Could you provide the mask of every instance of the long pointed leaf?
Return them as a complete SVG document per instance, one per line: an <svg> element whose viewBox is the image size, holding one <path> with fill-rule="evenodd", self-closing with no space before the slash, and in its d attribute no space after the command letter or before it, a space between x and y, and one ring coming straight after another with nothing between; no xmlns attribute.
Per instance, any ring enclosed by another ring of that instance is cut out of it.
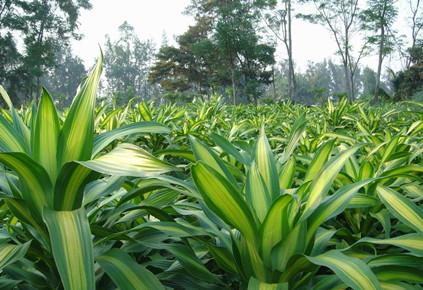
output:
<svg viewBox="0 0 423 290"><path fill-rule="evenodd" d="M53 183L54 182L57 174L57 150L58 138L60 130L59 120L55 106L48 92L44 89L43 89L40 101L34 126L31 133L32 153L33 158L46 169Z"/></svg>
<svg viewBox="0 0 423 290"><path fill-rule="evenodd" d="M371 270L368 265L359 259L350 257L345 255L341 252L337 250L333 250L315 257L307 257L311 262L317 265L324 266L329 268L346 284L350 287L354 289L361 290L381 289L380 284L375 275Z"/></svg>
<svg viewBox="0 0 423 290"><path fill-rule="evenodd" d="M251 241L256 240L256 224L252 214L246 202L242 199L241 195L233 185L228 182L226 178L225 178L215 170L209 166L199 162L192 169L192 175L195 183L206 203L216 214L226 222L239 230L245 237Z"/></svg>
<svg viewBox="0 0 423 290"><path fill-rule="evenodd" d="M86 161L78 161L78 163L90 169L107 175L122 176L127 176L142 177L153 176L176 170L172 165L158 159L143 149L132 144L124 143L118 145L115 149L110 152L95 159Z"/></svg>
<svg viewBox="0 0 423 290"><path fill-rule="evenodd" d="M318 206L329 190L334 180L344 165L347 160L358 150L359 146L355 146L342 152L337 156L332 159L322 170L317 178L312 182L310 192L306 204L303 215L303 219L308 217L315 209Z"/></svg>
<svg viewBox="0 0 423 290"><path fill-rule="evenodd" d="M103 149L108 145L115 140L132 134L151 133L155 133L157 134L161 133L166 134L164 133L169 133L169 128L161 124L154 122L137 122L120 127L107 132L105 132L96 136L94 142L94 146L92 155L93 157L99 153Z"/></svg>
<svg viewBox="0 0 423 290"><path fill-rule="evenodd" d="M405 224L419 232L423 233L423 210L411 201L406 198L395 191L389 188L381 186L377 186L377 192L379 197L389 211L393 215Z"/></svg>
<svg viewBox="0 0 423 290"><path fill-rule="evenodd" d="M276 163L271 149L263 128L261 128L259 137L258 141L256 145L255 160L259 172L263 178L265 184L270 195L272 200L276 199L280 194L278 174L277 172Z"/></svg>
<svg viewBox="0 0 423 290"><path fill-rule="evenodd" d="M94 261L93 248L89 223L84 208L73 211L55 211L46 209L43 213L44 220L47 226L50 236L53 256L65 290L83 289L90 290L95 290Z"/></svg>
<svg viewBox="0 0 423 290"><path fill-rule="evenodd" d="M52 192L52 186L47 173L43 168L24 153L0 153L0 162L12 169L17 173L24 187L22 192L22 196L34 213L40 217L43 208L52 206L53 199Z"/></svg>
<svg viewBox="0 0 423 290"><path fill-rule="evenodd" d="M155 289L159 290L164 288L156 277L149 271L137 263L127 254L123 250L113 249L95 259L107 273L119 289L126 290L146 290Z"/></svg>
<svg viewBox="0 0 423 290"><path fill-rule="evenodd" d="M62 165L71 161L80 160L87 160L91 158L93 146L94 120L94 109L97 89L102 69L103 56L101 55L98 60L96 65L87 78L81 86L72 104L66 119L63 125L59 140L59 146L58 157L59 165Z"/></svg>

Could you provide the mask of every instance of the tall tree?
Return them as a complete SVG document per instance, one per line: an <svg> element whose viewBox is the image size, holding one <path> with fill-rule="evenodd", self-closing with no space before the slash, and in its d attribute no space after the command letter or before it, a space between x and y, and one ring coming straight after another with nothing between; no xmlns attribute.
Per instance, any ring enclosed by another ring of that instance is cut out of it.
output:
<svg viewBox="0 0 423 290"><path fill-rule="evenodd" d="M411 14L410 18L411 34L411 44L409 50L414 50L419 43L420 41L421 33L423 26L423 7L422 0L408 0L408 4L410 9L410 14ZM408 57L406 65L406 68L409 69L413 62L412 58ZM410 52L409 52L409 56L410 56L414 53ZM418 47L417 50L419 49Z"/></svg>
<svg viewBox="0 0 423 290"><path fill-rule="evenodd" d="M295 95L296 87L294 64L293 55L292 32L292 0L280 0L283 8L266 14L263 18L267 26L272 32L278 40L282 41L285 47L287 55L288 65L288 96L292 101Z"/></svg>
<svg viewBox="0 0 423 290"><path fill-rule="evenodd" d="M374 90L374 100L378 101L380 89L382 65L384 58L393 51L395 43L394 32L392 27L396 19L398 13L395 4L396 0L368 0L368 8L362 12L363 28L371 31L372 33L368 38L369 43L375 45L378 51L378 62L375 87Z"/></svg>
<svg viewBox="0 0 423 290"><path fill-rule="evenodd" d="M342 61L346 83L346 89L349 100L355 99L356 95L354 84L355 75L358 71L358 66L359 62L365 53L367 47L367 43L365 43L357 50L358 52L354 56L354 48L352 40L354 32L358 30L360 12L359 7L359 0L300 0L304 3L312 3L314 6L314 13L310 14L300 14L299 16L313 23L317 23L325 25L330 31L335 40L340 57Z"/></svg>
<svg viewBox="0 0 423 290"><path fill-rule="evenodd" d="M152 89L147 80L149 71L153 61L155 53L154 45L151 40L142 41L137 36L133 27L125 21L119 28L119 39L113 40L108 36L106 37L105 52L105 75L107 79L107 83L108 91L116 97L120 103L125 102L134 97L140 97L143 99L147 99L151 97Z"/></svg>
<svg viewBox="0 0 423 290"><path fill-rule="evenodd" d="M221 62L218 59L219 55L215 44L210 38L212 31L212 22L210 18L206 17L201 17L194 25L189 27L187 31L181 35L177 37L177 47L164 44L159 51L155 62L150 72L149 77L150 82L159 84L165 91L179 93L183 92L189 94L210 94L217 83L226 85L229 78L224 74L220 75L218 67Z"/></svg>
<svg viewBox="0 0 423 290"><path fill-rule="evenodd" d="M187 10L196 19L196 24L190 27L187 32L178 38L178 47L165 47L160 50L157 61L150 75L150 79L168 87L175 86L184 91L199 87L201 91L209 89L214 90L222 86L226 92L230 92L231 99L235 104L237 100L256 100L264 84L270 83L272 75L270 68L274 61L274 48L263 41L258 32L260 17L259 11L264 5L268 5L268 1L231 0L219 1L197 0L191 3Z"/></svg>
<svg viewBox="0 0 423 290"><path fill-rule="evenodd" d="M17 88L15 74L19 73L21 83L18 88L12 95L23 95L33 96L37 95L40 84L40 79L46 71L54 66L55 53L72 38L78 38L81 36L77 34L78 24L78 18L81 9L87 9L92 8L88 0L79 0L75 1L63 0L34 0L22 1L0 0L0 38L7 40L9 37L9 51L17 50L14 48L15 38L23 39L24 48L13 61L19 60L19 64L13 64L13 71L9 71L8 75L0 76L9 88ZM0 62L5 63L8 59L2 59Z"/></svg>

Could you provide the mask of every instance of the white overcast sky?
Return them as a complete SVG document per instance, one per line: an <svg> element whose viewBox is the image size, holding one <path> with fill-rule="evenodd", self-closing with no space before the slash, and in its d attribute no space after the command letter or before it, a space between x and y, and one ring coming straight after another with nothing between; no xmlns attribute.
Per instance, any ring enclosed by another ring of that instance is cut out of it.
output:
<svg viewBox="0 0 423 290"><path fill-rule="evenodd" d="M91 0L93 8L82 12L80 18L80 31L84 36L82 40L74 41L72 45L75 54L82 58L89 67L99 52L98 45L103 46L106 33L113 38L117 38L117 29L125 20L135 27L135 31L141 39L152 39L159 48L163 33L167 35L170 42L176 36L181 34L194 22L191 17L183 14L184 9L191 0ZM317 62L330 58L336 62L340 61L336 55L336 49L334 41L327 29L322 26L308 23L300 20L294 20L293 29L294 58L297 66L303 71L309 61ZM407 26L407 9L406 0L398 0L401 8L396 27L403 34L409 34ZM387 59L384 65L400 70L400 63L395 55L391 60ZM363 64L376 69L376 56L370 56L363 59ZM281 49L277 56L277 61L284 57L284 51Z"/></svg>

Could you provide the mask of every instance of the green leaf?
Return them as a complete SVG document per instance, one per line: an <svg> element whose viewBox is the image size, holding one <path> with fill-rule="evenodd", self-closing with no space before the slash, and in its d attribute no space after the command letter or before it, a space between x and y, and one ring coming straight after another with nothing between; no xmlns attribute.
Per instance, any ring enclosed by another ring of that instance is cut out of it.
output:
<svg viewBox="0 0 423 290"><path fill-rule="evenodd" d="M401 282L394 282L388 281L390 282L383 281L380 283L383 290L413 290L422 289L420 288L416 288L416 286L414 285L409 284Z"/></svg>
<svg viewBox="0 0 423 290"><path fill-rule="evenodd" d="M400 136L395 136L397 137L392 138L385 148L384 153L379 163L379 167L380 169L389 158L396 149L399 141Z"/></svg>
<svg viewBox="0 0 423 290"><path fill-rule="evenodd" d="M356 243L368 243L386 245L391 245L402 248L408 250L412 254L423 258L423 233L411 233L413 234L408 234L388 239L378 239L367 237L361 239Z"/></svg>
<svg viewBox="0 0 423 290"><path fill-rule="evenodd" d="M311 262L317 265L327 267L334 271L337 276L346 284L350 287L354 289L360 290L381 289L380 284L375 275L371 270L368 265L359 259L350 257L345 255L341 252L337 250L332 250L323 254L313 257L307 257Z"/></svg>
<svg viewBox="0 0 423 290"><path fill-rule="evenodd" d="M45 209L43 213L44 220L49 231L53 256L65 290L84 289L88 290L95 289L94 263L93 248L89 223L84 208L73 211L56 211Z"/></svg>
<svg viewBox="0 0 423 290"><path fill-rule="evenodd" d="M0 94L5 102L9 108L12 108L13 106L12 102L8 94L2 85L0 85Z"/></svg>
<svg viewBox="0 0 423 290"><path fill-rule="evenodd" d="M285 161L289 159L297 146L306 128L307 122L303 113L301 116L297 118L292 127L291 130L288 144L284 151L281 161L282 165Z"/></svg>
<svg viewBox="0 0 423 290"><path fill-rule="evenodd" d="M154 176L176 170L172 165L158 159L143 149L135 145L126 143L122 143L110 152L95 159L86 161L78 161L78 163L92 170L107 175L143 177Z"/></svg>
<svg viewBox="0 0 423 290"><path fill-rule="evenodd" d="M265 182L258 169L255 162L253 162L248 172L246 183L245 192L246 196L246 200L249 204L254 210L260 222L263 221L272 203L272 198L265 183Z"/></svg>
<svg viewBox="0 0 423 290"><path fill-rule="evenodd" d="M239 152L235 146L231 144L228 140L221 136L217 134L212 133L210 136L211 138L216 144L217 145L223 149L225 153L233 156L239 162L244 163L242 164L247 164L247 160L245 160L244 156Z"/></svg>
<svg viewBox="0 0 423 290"><path fill-rule="evenodd" d="M27 152L29 151L26 145L25 139L21 136L11 124L0 114L0 151L7 152Z"/></svg>
<svg viewBox="0 0 423 290"><path fill-rule="evenodd" d="M207 146L200 142L194 137L190 136L190 141L193 152L195 157L197 161L201 161L211 167L224 177L230 182L237 187L236 179L234 177L230 172L221 159L214 151Z"/></svg>
<svg viewBox="0 0 423 290"><path fill-rule="evenodd" d="M245 237L251 241L255 241L256 237L256 224L253 216L246 202L242 199L241 195L234 186L230 183L220 174L216 170L200 161L192 167L192 177L200 193L204 199L208 207L227 223L238 229Z"/></svg>
<svg viewBox="0 0 423 290"><path fill-rule="evenodd" d="M54 182L57 174L57 152L58 138L60 130L59 120L55 106L48 92L43 88L39 104L34 126L31 133L31 137L32 155L35 161L42 165L49 175L52 182Z"/></svg>
<svg viewBox="0 0 423 290"><path fill-rule="evenodd" d="M113 249L95 259L110 277L119 289L126 290L136 290L165 289L158 279L149 271L137 263L127 254L123 251L118 249Z"/></svg>
<svg viewBox="0 0 423 290"><path fill-rule="evenodd" d="M304 219L311 215L317 206L318 206L329 190L334 180L344 165L347 160L357 151L360 146L356 146L346 150L342 152L338 155L330 160L327 164L320 172L317 178L314 179L310 187L310 191L303 214L302 218Z"/></svg>
<svg viewBox="0 0 423 290"><path fill-rule="evenodd" d="M423 210L411 201L406 198L395 191L389 188L381 186L377 186L377 192L379 197L391 214L397 218L402 222L411 228L419 232L423 233Z"/></svg>
<svg viewBox="0 0 423 290"><path fill-rule="evenodd" d="M262 282L253 277L251 277L248 284L248 290L288 290L288 283L268 283Z"/></svg>
<svg viewBox="0 0 423 290"><path fill-rule="evenodd" d="M285 164L279 174L279 186L282 191L291 187L293 182L296 168L296 160L294 156L292 156Z"/></svg>
<svg viewBox="0 0 423 290"><path fill-rule="evenodd" d="M408 254L389 254L385 255L382 255L376 256L370 260L369 259L368 265L372 268L380 267L385 266L389 266L396 265L409 267L414 268L423 268L423 258Z"/></svg>
<svg viewBox="0 0 423 290"><path fill-rule="evenodd" d="M35 235L40 242L42 244L47 248L49 243L48 238L47 229L43 225L41 219L35 218L34 217L31 212L24 200L15 198L8 197L4 199L11 213L22 222L28 225L32 225L36 230Z"/></svg>
<svg viewBox="0 0 423 290"><path fill-rule="evenodd" d="M304 178L304 182L314 179L322 168L323 168L327 161L331 153L335 143L335 140L331 140L322 145L316 153L312 161L308 167L308 169Z"/></svg>
<svg viewBox="0 0 423 290"><path fill-rule="evenodd" d="M17 173L24 188L21 195L36 216L41 217L41 212L44 207L51 207L53 202L52 189L51 181L47 173L43 168L24 153L0 153L0 162L6 165Z"/></svg>
<svg viewBox="0 0 423 290"><path fill-rule="evenodd" d="M233 257L232 253L225 248L216 246L211 244L208 244L208 249L210 253L213 257L218 265L227 272L234 273L238 272L237 271L237 267L233 258Z"/></svg>
<svg viewBox="0 0 423 290"><path fill-rule="evenodd" d="M167 250L172 253L187 272L194 277L203 281L214 283L219 283L219 279L204 266L202 261L199 259L191 248L180 244L173 244L163 248Z"/></svg>
<svg viewBox="0 0 423 290"><path fill-rule="evenodd" d="M73 210L80 208L82 204L83 196L85 185L93 179L97 174L91 170L82 165L75 162L69 162L63 166L60 172L55 185L54 192L54 210L68 211Z"/></svg>
<svg viewBox="0 0 423 290"><path fill-rule="evenodd" d="M336 232L335 230L328 230L321 227L317 230L314 243L311 254L313 256L321 254L329 245L330 240Z"/></svg>
<svg viewBox="0 0 423 290"><path fill-rule="evenodd" d="M384 266L380 267L373 269L373 270L379 281L390 281L388 282L395 281L399 282L401 281L405 281L408 283L423 283L422 269L408 267L398 266Z"/></svg>
<svg viewBox="0 0 423 290"><path fill-rule="evenodd" d="M313 213L308 219L308 224L307 241L310 241L312 237L316 232L319 226L323 224L327 220L336 216L344 211L348 204L351 200L357 193L359 189L375 180L374 178L366 180L344 186L339 189L332 195L321 203Z"/></svg>
<svg viewBox="0 0 423 290"><path fill-rule="evenodd" d="M276 199L280 194L278 173L277 172L276 163L273 154L263 128L263 126L260 131L260 135L258 141L256 145L255 160L256 165L257 163L258 170L262 177L272 200Z"/></svg>
<svg viewBox="0 0 423 290"><path fill-rule="evenodd" d="M19 150L15 150L8 148L12 150L4 150L6 151L21 152L25 152L30 153L29 143L30 137L30 133L28 128L25 124L22 119L18 114L12 103L10 98L4 88L0 84L0 94L5 102L8 106L12 116L13 128L15 135L14 137L19 141L23 142L19 145L22 146L23 151ZM2 129L0 123L0 135L3 139ZM8 138L8 140L4 140L6 144L12 140ZM3 122L7 120L2 119ZM13 145L17 145L16 143ZM20 148L19 147L14 148ZM0 147L1 149L1 144Z"/></svg>
<svg viewBox="0 0 423 290"><path fill-rule="evenodd" d="M143 134L148 133L165 134L170 132L169 128L161 124L154 122L137 122L135 123L129 124L98 135L95 138L94 142L94 146L92 156L95 156L102 150L112 142L117 139L133 134Z"/></svg>
<svg viewBox="0 0 423 290"><path fill-rule="evenodd" d="M8 243L4 243L0 244L0 270L1 270L7 266L23 258L27 252L30 245L30 242L26 242L28 243L17 245Z"/></svg>
<svg viewBox="0 0 423 290"><path fill-rule="evenodd" d="M81 86L72 104L66 119L63 125L59 138L58 157L59 167L71 161L82 160L87 160L91 158L93 146L94 122L94 111L97 89L102 69L103 56L101 55L98 59L96 65Z"/></svg>
<svg viewBox="0 0 423 290"><path fill-rule="evenodd" d="M287 236L290 229L289 221L288 217L290 212L289 211L289 207L293 197L289 195L285 195L280 197L274 202L272 206L268 212L262 225L260 229L260 243L261 251L263 259L266 264L271 265L272 258L271 255L273 247L278 243L284 240Z"/></svg>
<svg viewBox="0 0 423 290"><path fill-rule="evenodd" d="M281 272L285 271L291 258L296 255L300 254L304 254L306 247L306 242L305 238L307 231L307 224L304 222L300 222L290 231L285 239L277 244L273 249L271 253L272 259L272 266Z"/></svg>

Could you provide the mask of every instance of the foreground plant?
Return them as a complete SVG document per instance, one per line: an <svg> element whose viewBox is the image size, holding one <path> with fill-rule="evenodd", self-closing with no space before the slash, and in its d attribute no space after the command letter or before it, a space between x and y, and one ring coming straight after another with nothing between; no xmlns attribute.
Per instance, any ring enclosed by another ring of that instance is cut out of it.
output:
<svg viewBox="0 0 423 290"><path fill-rule="evenodd" d="M95 289L95 259L121 289L127 289L144 285L143 289L157 289L161 287L157 279L147 270L138 265L123 269L121 267L136 263L130 256L116 249L107 252L96 258L94 253L90 225L83 203L85 186L94 180L101 178L101 174L123 176L153 176L173 170L172 166L154 157L146 151L132 144L122 144L105 154L100 153L115 140L134 133L168 133L168 128L153 122L136 123L97 135L94 134L94 112L96 93L102 67L102 57L100 57L95 67L80 87L66 118L62 121L48 92L43 89L37 109L34 109L28 127L13 106L6 92L1 87L1 93L9 107L9 114L0 117L0 162L5 165L0 181L1 196L10 211L16 218L10 222L9 229L11 235L2 237L0 267L6 275L0 281L1 285L13 286L23 283L32 287L57 289L61 284L66 289ZM131 275L136 275L142 282L130 280Z"/></svg>
<svg viewBox="0 0 423 290"><path fill-rule="evenodd" d="M297 142L302 131L300 126L295 126L288 145L280 160L283 164L279 169L263 130L257 142L254 155L246 159L246 152L241 155L231 143L215 139L226 152L248 168L246 179L240 184L240 179L235 177L234 170L210 148L192 138L192 148L198 162L192 169L192 177L204 201L205 206L229 226L223 226L219 232L214 231L216 242L209 244L211 254L226 271L238 274L242 285L251 289L324 289L335 287L350 287L354 289L376 289L407 286L403 282L419 283L423 281L410 274L409 281L404 280L405 276L400 274L394 275L395 271L401 272L401 267L410 270L407 266L415 260L422 262L420 252L423 237L419 234L404 235L391 240L364 238L350 246L339 240L336 248L330 247L329 241L337 238L337 232L346 230L339 227L321 227L329 221L350 208L360 208L373 207L374 203L365 204L374 199L373 194L365 195L365 188L378 186L377 192L382 201L393 215L408 225L415 224L414 229L421 230L417 225L423 222L423 211L381 184L397 179L398 174L391 173L388 177L368 174L352 182L345 179L346 173L341 171L347 163L347 173L350 165L361 145L356 145L342 150L336 155L329 159L334 147L334 141L329 141L323 144L312 159L304 175L297 173L298 167L291 145ZM391 250L401 254L403 248L409 251L402 254L402 263L389 253L385 258L386 268L378 266L377 261L385 260L383 256L374 256L357 251L356 247L367 243L395 245L400 248ZM303 176L303 181L296 181L300 186L294 187L294 179ZM333 271L334 275L321 268L322 266ZM332 184L336 179L337 187Z"/></svg>

